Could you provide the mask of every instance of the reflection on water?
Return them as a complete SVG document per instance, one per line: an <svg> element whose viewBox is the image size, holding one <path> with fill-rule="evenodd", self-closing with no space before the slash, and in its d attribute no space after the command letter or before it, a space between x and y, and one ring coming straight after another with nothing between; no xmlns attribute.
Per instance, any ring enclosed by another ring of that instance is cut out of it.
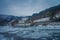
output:
<svg viewBox="0 0 60 40"><path fill-rule="evenodd" d="M32 30L33 28L29 30L27 30L28 28L27 29L24 29L24 28L23 29L20 29L18 30L18 27L17 30L14 31L11 29L11 31L0 32L0 40L60 40L60 29L38 29L37 31L36 29ZM24 30L23 29L24 29Z"/></svg>

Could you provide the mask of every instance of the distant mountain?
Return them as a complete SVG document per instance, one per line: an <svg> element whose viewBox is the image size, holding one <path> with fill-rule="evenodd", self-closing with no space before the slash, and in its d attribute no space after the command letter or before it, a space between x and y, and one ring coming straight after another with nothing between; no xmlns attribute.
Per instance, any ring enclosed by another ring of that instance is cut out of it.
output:
<svg viewBox="0 0 60 40"><path fill-rule="evenodd" d="M27 16L23 17L19 16L21 17L9 15L4 15L0 14L0 25L4 25L13 20L24 18L28 18L27 22L28 21L33 20L31 21L35 20L47 17L50 17L50 20L59 21L60 19L60 18L56 20L57 19L53 19L53 17L58 13L55 13L59 11L60 13L60 5L56 5L58 6L51 7L38 13L35 13L31 16Z"/></svg>
<svg viewBox="0 0 60 40"><path fill-rule="evenodd" d="M47 17L50 17L51 21L52 20L56 13L56 12L60 11L60 5L56 5L58 6L51 7L38 13L34 13L31 18L31 20L34 20Z"/></svg>
<svg viewBox="0 0 60 40"><path fill-rule="evenodd" d="M0 14L0 25L5 25L9 22L13 20L15 20L19 17L15 16L9 15L4 15Z"/></svg>

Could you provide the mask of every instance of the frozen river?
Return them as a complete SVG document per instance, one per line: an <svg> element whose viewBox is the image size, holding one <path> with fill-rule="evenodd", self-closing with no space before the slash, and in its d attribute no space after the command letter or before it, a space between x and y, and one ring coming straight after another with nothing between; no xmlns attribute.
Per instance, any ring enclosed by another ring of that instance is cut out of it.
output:
<svg viewBox="0 0 60 40"><path fill-rule="evenodd" d="M0 40L60 40L60 25L58 26L54 26L48 25L46 26L40 26L28 27L25 28L21 27L17 27L5 26L0 26Z"/></svg>

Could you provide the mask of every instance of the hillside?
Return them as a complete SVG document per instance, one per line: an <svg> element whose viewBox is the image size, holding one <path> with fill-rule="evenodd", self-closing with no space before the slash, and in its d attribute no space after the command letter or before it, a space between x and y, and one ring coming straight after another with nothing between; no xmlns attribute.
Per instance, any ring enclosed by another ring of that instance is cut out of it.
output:
<svg viewBox="0 0 60 40"><path fill-rule="evenodd" d="M51 17L50 18L51 21L55 15L56 14L58 14L56 12L60 11L60 5L56 5L58 6L51 7L38 13L33 14L31 18L31 20L34 20L47 17Z"/></svg>
<svg viewBox="0 0 60 40"><path fill-rule="evenodd" d="M38 13L34 13L34 14L30 16L24 16L26 17L21 16L23 17L19 16L21 17L9 15L4 15L0 14L0 25L5 25L12 21L13 20L19 20L23 18L28 18L26 21L26 23L32 21L37 20L43 18L50 17L50 21L60 22L60 9L60 5L56 5L58 6L51 7ZM59 18L56 17L56 14L59 14L57 16L59 15ZM58 12L59 12L59 13L58 13Z"/></svg>

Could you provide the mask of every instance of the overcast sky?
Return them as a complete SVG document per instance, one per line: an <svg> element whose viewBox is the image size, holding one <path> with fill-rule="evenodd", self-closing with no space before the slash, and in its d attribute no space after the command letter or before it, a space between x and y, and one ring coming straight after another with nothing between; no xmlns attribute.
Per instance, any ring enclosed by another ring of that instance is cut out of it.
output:
<svg viewBox="0 0 60 40"><path fill-rule="evenodd" d="M0 14L12 15L21 16L28 16L34 14L32 13L37 13L41 11L46 9L47 8L60 4L60 0L0 0Z"/></svg>

